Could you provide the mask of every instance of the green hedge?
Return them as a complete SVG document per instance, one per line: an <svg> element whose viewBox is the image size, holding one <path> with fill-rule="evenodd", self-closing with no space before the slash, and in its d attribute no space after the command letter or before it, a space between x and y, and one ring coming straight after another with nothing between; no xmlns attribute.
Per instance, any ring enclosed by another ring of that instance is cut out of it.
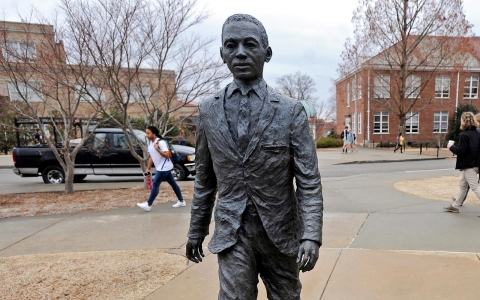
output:
<svg viewBox="0 0 480 300"><path fill-rule="evenodd" d="M326 138L322 138L317 141L317 148L325 148L342 147L343 145L343 140L341 139L337 139L328 137Z"/></svg>

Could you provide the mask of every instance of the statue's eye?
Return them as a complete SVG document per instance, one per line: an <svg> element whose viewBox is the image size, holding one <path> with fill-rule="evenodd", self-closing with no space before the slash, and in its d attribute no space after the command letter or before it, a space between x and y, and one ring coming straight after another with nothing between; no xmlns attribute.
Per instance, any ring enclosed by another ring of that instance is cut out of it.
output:
<svg viewBox="0 0 480 300"><path fill-rule="evenodd" d="M233 49L235 46L235 44L233 43L227 43L225 46L225 48L229 49Z"/></svg>
<svg viewBox="0 0 480 300"><path fill-rule="evenodd" d="M254 41L250 41L246 43L246 47L247 47L251 48L256 47L256 43L252 42Z"/></svg>

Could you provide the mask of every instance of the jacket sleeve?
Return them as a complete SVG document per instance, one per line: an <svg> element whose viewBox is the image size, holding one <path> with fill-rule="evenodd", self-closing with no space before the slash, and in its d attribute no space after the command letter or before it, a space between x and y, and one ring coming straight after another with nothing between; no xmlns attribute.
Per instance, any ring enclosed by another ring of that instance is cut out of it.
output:
<svg viewBox="0 0 480 300"><path fill-rule="evenodd" d="M295 105L293 117L291 125L291 145L294 171L294 175L296 182L296 194L297 198L301 224L303 229L301 239L304 240L312 240L322 245L323 209L323 201L321 179L318 164L316 149L310 133L307 115L302 104L298 102Z"/></svg>
<svg viewBox="0 0 480 300"><path fill-rule="evenodd" d="M453 153L458 156L462 156L466 154L468 151L469 140L469 136L466 134L460 134L459 137L459 142L458 146L453 145L453 146L450 147L450 151Z"/></svg>
<svg viewBox="0 0 480 300"><path fill-rule="evenodd" d="M194 192L191 211L191 217L190 226L188 234L188 238L203 238L209 234L209 226L216 196L217 188L217 183L210 152L208 146L207 138L205 132L205 115L202 111L202 104L200 108L199 124L197 128L196 147L196 155L195 159L196 171L194 187Z"/></svg>

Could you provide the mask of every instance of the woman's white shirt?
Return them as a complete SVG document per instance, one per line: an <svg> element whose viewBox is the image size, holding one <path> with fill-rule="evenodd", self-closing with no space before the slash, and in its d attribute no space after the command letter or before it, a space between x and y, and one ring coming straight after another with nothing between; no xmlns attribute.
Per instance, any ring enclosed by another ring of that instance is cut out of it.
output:
<svg viewBox="0 0 480 300"><path fill-rule="evenodd" d="M156 137L155 141L150 143L148 147L148 151L152 159L154 164L157 171L169 171L173 169L173 164L171 160L164 157L156 150L154 145L160 140L159 144L158 142L159 147L162 152L168 151L168 149L167 145L164 141L157 138Z"/></svg>

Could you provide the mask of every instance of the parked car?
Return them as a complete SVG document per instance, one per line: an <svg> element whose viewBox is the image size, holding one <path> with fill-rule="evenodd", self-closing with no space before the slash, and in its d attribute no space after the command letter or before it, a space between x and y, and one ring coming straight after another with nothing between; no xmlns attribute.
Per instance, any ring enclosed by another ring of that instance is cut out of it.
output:
<svg viewBox="0 0 480 300"><path fill-rule="evenodd" d="M98 128L92 137L86 141L84 146L78 153L75 160L74 181L78 182L84 179L88 175L123 176L141 175L142 173L138 160L134 158L127 144L125 135L121 129L117 128ZM15 147L12 154L14 163L14 173L23 177L34 177L41 176L45 184L48 183L56 184L65 182L65 175L63 169L54 155L53 151L46 145L31 145L33 146ZM175 165L172 173L176 180L183 180L190 175L195 175L195 148L186 146L174 145L180 157L180 162ZM146 144L145 133L139 130L135 130L134 134L141 138ZM138 144L136 148L137 153L141 154L143 152ZM131 140L135 140L132 136Z"/></svg>

